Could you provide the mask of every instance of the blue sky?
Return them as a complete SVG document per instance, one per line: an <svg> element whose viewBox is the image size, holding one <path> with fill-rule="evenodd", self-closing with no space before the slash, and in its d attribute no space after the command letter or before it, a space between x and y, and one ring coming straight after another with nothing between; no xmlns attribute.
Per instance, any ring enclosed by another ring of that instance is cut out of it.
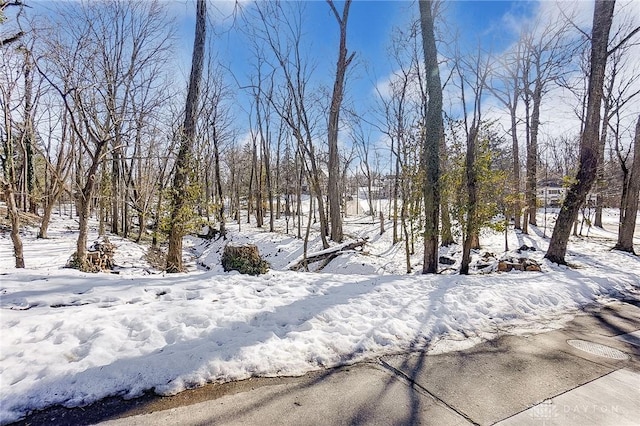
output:
<svg viewBox="0 0 640 426"><path fill-rule="evenodd" d="M458 33L462 52L476 53L479 40L485 51L499 55L515 42L523 26L539 21L543 24L564 14L574 16L574 23L586 32L590 31L594 1L588 0L453 1L444 0L442 15L436 23L441 43L450 42L446 38ZM354 0L350 10L347 45L350 51L355 51L357 56L347 82L346 97L362 113L367 113L376 101L375 88L388 81L396 66L388 56L393 27L404 26L418 15L417 1L370 1ZM307 1L307 49L318 65L315 76L318 81L329 89L333 82L338 43L338 27L325 0ZM560 137L576 138L581 126L574 113L576 99L573 94L556 87L546 94L542 106L540 136L543 144ZM215 43L222 61L231 65L231 69L241 81L249 66L250 57L243 53L243 46L231 31ZM190 9L183 18L181 31L187 44L183 50L187 58L190 53L194 21L194 0L180 0L183 10ZM509 121L506 110L486 92L483 107L484 117L496 120L507 130ZM614 23L634 14L640 23L640 0L619 0L616 5L617 14ZM640 106L637 102L627 110L629 117L625 128L631 129ZM380 146L386 145L384 136L373 130L372 139ZM450 98L444 100L446 105L458 102L457 94L449 92ZM630 56L640 68L640 50ZM249 130L239 117L239 130L246 134ZM350 136L342 131L339 137L345 144ZM224 2L213 2L218 8L225 9ZM251 0L244 0L244 7L251 7ZM241 102L244 94L239 90L236 95ZM443 64L440 72L447 74ZM625 138L629 139L630 131L626 131ZM340 10L343 1L337 1Z"/></svg>
<svg viewBox="0 0 640 426"><path fill-rule="evenodd" d="M393 27L403 27L418 14L417 1L370 1L354 0L349 17L347 45L350 51L356 51L356 57L347 82L347 99L353 103L360 112L367 111L376 101L375 86L387 81L396 66L388 55ZM544 14L558 14L558 7L576 7L580 16L577 24L588 31L593 7L593 0L565 1L558 3L548 0L517 1L444 1L442 17L436 22L443 43L451 41L446 39L456 33L460 35L462 48L475 52L479 39L486 50L498 55L514 42L523 22ZM212 23L216 34L212 45L219 59L236 77L228 76L227 80L236 94L236 100L246 105L247 94L237 87L236 80L241 84L247 84L252 64L251 54L238 27L242 21L236 20L236 28L230 28L230 20L220 16L230 16L236 1L208 0ZM338 43L338 27L325 0L306 1L305 48L317 66L314 82L323 85L329 93L334 77ZM176 83L176 101L181 103L189 71L195 20L195 0L163 0L175 22L177 33L174 79ZM571 108L565 104L563 114L559 112L561 102L571 98L562 93L550 93L545 102L542 131L552 135L568 129L573 132L577 127L571 120ZM56 4L64 0L31 0L32 10L47 14L54 13ZM622 16L640 12L640 1L631 2L622 0L616 6ZM238 130L246 134L249 130L245 112L240 109L236 114ZM237 0L243 8L252 8L253 0ZM337 5L340 10L343 2L338 0Z"/></svg>
<svg viewBox="0 0 640 426"><path fill-rule="evenodd" d="M374 97L376 84L387 77L393 70L394 65L388 56L387 50L391 43L391 34L394 27L403 26L417 15L418 6L416 1L393 1L354 0L351 7L348 29L348 49L357 53L348 81L347 96L357 103L366 102ZM513 42L514 33L504 28L503 17L507 14L530 14L538 3L534 1L445 1L443 5L443 15L437 24L444 35L459 32L465 45L476 46L479 39L494 51L500 51ZM317 67L315 78L329 88L332 83L338 44L338 26L325 0L306 1L306 46ZM238 28L230 28L231 16L236 1L209 0L209 11L214 29L215 35L213 47L220 61L231 69L239 83L246 83L251 64L251 57ZM190 67L190 59L195 21L195 0L162 0L175 18L177 27L175 80L179 85L186 83ZM54 13L56 3L64 0L31 0L40 13ZM243 8L252 8L252 0L239 0ZM337 8L341 10L343 1L336 1Z"/></svg>
<svg viewBox="0 0 640 426"><path fill-rule="evenodd" d="M359 105L374 101L376 83L387 78L395 66L388 56L387 50L391 43L391 34L394 27L403 26L417 15L418 6L416 1L363 1L355 0L352 4L349 17L347 46L349 50L356 52L356 58L347 85L347 96ZM437 25L447 27L440 28L443 35L458 32L464 45L475 51L479 38L487 49L500 52L515 40L512 28L505 28L504 18L506 14L526 16L533 13L537 2L523 1L445 1L442 16ZM338 44L338 26L326 2L317 0L306 2L305 43L317 67L315 78L329 88L332 83ZM219 17L231 15L232 2L209 2L210 11L215 10L212 21L218 34L213 45L220 60L229 67L241 84L247 82L247 76L250 71L251 58L237 29L228 30L230 20ZM184 58L182 72L186 79L189 67L189 60L195 22L194 0L179 0L171 3L172 10L179 11L180 36L180 51ZM242 6L250 9L252 3L248 2ZM336 2L340 11L343 3ZM238 91L238 99L244 95Z"/></svg>

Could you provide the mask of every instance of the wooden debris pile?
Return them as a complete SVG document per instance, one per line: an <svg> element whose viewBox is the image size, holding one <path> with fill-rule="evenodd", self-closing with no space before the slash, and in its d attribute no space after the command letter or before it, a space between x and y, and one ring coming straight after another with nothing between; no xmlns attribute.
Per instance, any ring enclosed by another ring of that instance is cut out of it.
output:
<svg viewBox="0 0 640 426"><path fill-rule="evenodd" d="M87 260L95 271L113 270L114 265L113 257L115 252L115 246L110 242L106 236L104 236L93 242L93 243L89 248L87 254Z"/></svg>

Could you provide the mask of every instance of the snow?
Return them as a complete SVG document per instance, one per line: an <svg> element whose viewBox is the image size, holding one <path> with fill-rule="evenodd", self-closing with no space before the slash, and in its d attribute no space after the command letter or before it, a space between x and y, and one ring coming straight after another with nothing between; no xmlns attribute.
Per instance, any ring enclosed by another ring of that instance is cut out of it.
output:
<svg viewBox="0 0 640 426"><path fill-rule="evenodd" d="M457 275L461 248L454 246L441 250L458 262L438 275L420 276L420 245L417 239L413 274L405 274L404 244L391 245L390 222L384 235L370 217L347 217L344 229L352 238L370 237L363 253L348 253L334 260L320 273L291 272L285 267L302 255L302 242L290 234L265 232L243 222L239 233L235 224L228 224L232 243L254 242L271 265L270 273L256 277L224 272L219 264L224 242L185 237L185 254L189 259L189 272L169 275L153 269L144 259L145 248L122 238L108 236L116 248L117 274L87 274L63 267L74 249L76 234L72 220L55 217L48 240L37 240L34 228L23 232L27 269L13 269L12 248L8 234L0 234L0 425L16 421L32 411L59 404L68 407L86 405L108 396L136 397L149 389L166 396L210 382L223 382L257 376L298 375L321 368L375 359L381 355L417 350L439 353L467 347L503 334L536 333L560 327L584 306L639 292L640 260L634 256L609 250L615 240L615 232L591 229L588 237L571 239L567 268L544 261L543 256L548 243L541 228L533 228L530 236L509 232L509 245L513 250L524 244L537 248L525 254L542 264L542 272L480 273L465 276ZM486 250L500 257L503 253L504 235L488 233L481 238L484 248L474 256L474 263ZM314 234L308 252L321 252L319 237ZM606 214L609 226L618 220L614 210ZM94 228L89 238L98 238Z"/></svg>

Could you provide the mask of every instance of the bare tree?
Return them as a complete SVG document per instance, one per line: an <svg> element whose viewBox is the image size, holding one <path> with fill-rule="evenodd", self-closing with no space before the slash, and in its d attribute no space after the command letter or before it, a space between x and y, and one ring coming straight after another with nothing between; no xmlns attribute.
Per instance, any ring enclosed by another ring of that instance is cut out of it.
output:
<svg viewBox="0 0 640 426"><path fill-rule="evenodd" d="M287 15L281 3L262 2L255 7L257 23L251 36L255 40L264 44L265 49L259 48L260 55L266 55L266 49L272 55L269 59L273 61L272 67L279 72L282 79L281 91L271 95L263 94L273 106L275 112L287 125L297 143L301 165L306 174L315 198L320 224L320 234L324 249L330 247L327 239L328 227L318 150L314 142L316 125L313 112L314 99L310 93L309 83L311 70L301 51L303 4L296 4L291 6L292 15Z"/></svg>
<svg viewBox="0 0 640 426"><path fill-rule="evenodd" d="M348 54L346 40L348 17L351 0L345 0L341 15L332 0L326 0L340 27L340 37L338 58L336 68L336 77L334 83L328 119L328 141L329 149L328 172L328 188L330 223L330 236L333 241L341 242L343 238L341 206L341 191L339 190L340 170L338 146L339 119L345 83L345 77L347 69L354 57L355 53Z"/></svg>
<svg viewBox="0 0 640 426"><path fill-rule="evenodd" d="M428 98L424 84L424 78L420 64L422 60L423 51L419 20L415 20L409 28L399 27L394 30L392 41L388 54L394 59L396 68L391 77L385 92L376 87L379 101L379 109L382 116L381 123L375 126L389 138L391 155L390 166L393 176L393 201L392 205L393 237L393 244L397 243L401 239L398 232L398 221L399 198L402 194L401 215L407 213L406 205L409 201L408 194L404 192L403 188L408 189L405 180L410 181L409 166L405 160L407 140L411 132L424 117L425 105Z"/></svg>
<svg viewBox="0 0 640 426"><path fill-rule="evenodd" d="M43 37L35 63L39 73L59 95L66 111L65 119L77 144L73 152L75 167L75 195L77 199L80 226L74 265L81 269L92 269L86 259L89 218L100 194L95 193L103 181L100 177L101 164L110 152L106 150L111 144L112 152L120 153L127 137L137 141L136 147L141 138L143 112L142 101L149 87L157 63L151 63L152 59L165 50L168 38L163 22L162 6L157 2L144 3L125 1L108 3L84 3L60 6L56 31L48 37ZM131 179L131 170L123 166L122 171L130 185ZM134 130L125 135L125 125L130 125ZM131 98L135 92L135 103Z"/></svg>
<svg viewBox="0 0 640 426"><path fill-rule="evenodd" d="M172 188L173 192L172 201L172 209L169 237L169 245L166 262L166 271L172 273L183 271L182 254L182 239L185 233L186 220L185 215L185 209L189 209L186 191L188 183L192 150L196 135L196 114L198 109L199 95L204 63L204 57L206 33L206 0L197 0L195 35L190 75L181 142L175 166L175 174Z"/></svg>
<svg viewBox="0 0 640 426"><path fill-rule="evenodd" d="M281 135L282 123L274 123L273 116L273 106L269 99L273 99L274 93L274 73L270 72L267 76L262 75L264 63L260 57L257 63L255 81L252 85L253 95L253 110L257 119L255 124L257 128L252 136L254 143L254 159L252 167L256 169L256 218L258 227L262 226L264 213L262 208L263 180L266 187L267 199L269 206L269 227L270 233L274 231L275 220L273 180L271 162L272 139L274 134L273 127L278 125L278 134ZM258 150L260 154L260 160L258 166ZM258 139L260 143L256 145Z"/></svg>
<svg viewBox="0 0 640 426"><path fill-rule="evenodd" d="M13 118L12 112L20 104L20 100L16 99L19 82L19 74L13 72L13 65L9 59L10 55L5 53L2 45L2 75L0 87L1 96L0 101L3 112L3 124L0 130L0 137L2 141L2 154L0 158L2 165L2 173L0 177L0 182L4 199L7 205L8 214L11 222L11 230L10 234L14 250L15 268L25 268L23 250L23 244L20 235L20 218L15 196L17 176L14 161L15 157L16 139L14 132L17 126Z"/></svg>
<svg viewBox="0 0 640 426"><path fill-rule="evenodd" d="M586 121L580 140L580 159L579 168L574 182L569 189L566 196L556 222L548 249L545 257L555 263L564 264L567 245L572 225L577 217L579 208L585 201L588 193L595 180L597 171L600 117L600 112L603 95L604 77L608 54L607 48L615 4L615 0L596 0L594 12L591 40L591 60Z"/></svg>
<svg viewBox="0 0 640 426"><path fill-rule="evenodd" d="M215 215L218 222L220 236L226 239L226 216L224 183L222 169L222 157L225 146L231 143L235 136L231 111L227 103L231 98L232 92L222 79L222 73L219 67L214 65L210 58L207 70L207 75L203 87L203 106L201 114L205 123L208 144L205 155L208 160L203 162L209 170L202 170L206 177L213 173L213 187ZM207 185L207 195L209 190Z"/></svg>
<svg viewBox="0 0 640 426"><path fill-rule="evenodd" d="M465 63L467 70L462 71L462 66L465 62L459 54L456 63L456 67L460 77L461 98L464 112L464 126L466 138L465 173L464 179L467 193L466 214L466 219L463 246L463 253L460 270L460 274L468 274L471 257L471 249L479 246L478 236L480 228L479 217L479 180L477 166L478 141L482 120L482 97L489 71L488 58L484 62L479 48L472 63ZM471 123L469 121L465 91L467 85L473 94L473 100Z"/></svg>
<svg viewBox="0 0 640 426"><path fill-rule="evenodd" d="M572 52L569 45L567 35L571 27L567 23L565 17L561 15L549 22L544 24L537 23L530 30L523 33L519 42L523 44L521 55L522 65L520 69L522 77L522 88L521 92L525 105L526 114L525 123L527 130L526 181L526 195L528 223L532 225L536 225L537 202L536 198L538 151L538 139L540 124L540 114L543 97L549 90L551 85L558 81L572 57Z"/></svg>
<svg viewBox="0 0 640 426"><path fill-rule="evenodd" d="M509 110L510 120L510 131L512 142L512 179L514 202L513 212L515 229L521 229L521 207L520 194L521 190L520 181L520 165L518 131L518 113L517 109L522 90L522 81L521 74L522 60L521 55L522 47L522 43L517 43L512 51L508 53L498 61L499 66L493 69L493 74L495 78L500 83L494 84L489 84L488 88L495 97Z"/></svg>
<svg viewBox="0 0 640 426"><path fill-rule="evenodd" d="M61 105L56 105L57 111L52 111L53 106L49 106L48 116L49 130L46 137L42 142L43 145L41 149L42 156L45 160L45 178L43 205L43 212L37 238L47 238L47 232L54 206L64 192L68 190L67 184L72 170L72 153L75 143L75 136L70 130L68 113ZM54 120L53 115L59 111L58 123Z"/></svg>
<svg viewBox="0 0 640 426"><path fill-rule="evenodd" d="M1 158L2 166L2 173L0 177L0 183L11 223L11 230L10 234L14 250L15 268L25 268L22 240L19 233L20 229L20 220L16 197L16 185L17 179L14 156L16 137L13 132L17 126L13 117L13 109L17 108L17 104L24 103L16 99L18 85L17 74L13 74L8 71L13 69L10 56L7 51L11 45L21 39L26 34L21 30L10 33L10 35L0 34L0 51L3 56L3 74L0 86L1 97L0 102L3 112L3 125L0 135L3 150ZM23 4L20 0L8 1L0 0L0 23L3 23L5 9L10 6L17 6L21 12Z"/></svg>
<svg viewBox="0 0 640 426"><path fill-rule="evenodd" d="M105 150L112 137L113 123L104 115L103 92L104 87L97 82L102 76L98 60L101 41L109 35L103 34L97 37L90 23L99 11L84 4L80 9L69 8L60 11L59 16L62 22L60 27L65 29L46 40L43 47L44 52L36 64L39 73L61 97L68 116L70 127L79 146L78 152L75 152L76 170L75 183L78 189L75 195L78 206L77 213L79 217L79 233L72 265L82 270L91 270L87 257L88 223L95 192L98 168L104 158Z"/></svg>
<svg viewBox="0 0 640 426"><path fill-rule="evenodd" d="M639 69L636 62L632 60L632 44L619 44L621 39L632 33L634 25L637 25L637 17L633 14L626 14L611 36L610 46L618 45L617 49L611 52L608 61L605 76L601 132L600 137L597 179L594 185L596 198L594 226L602 228L602 213L608 188L605 177L605 150L610 132L610 122L619 112L627 107L630 102L640 94L638 83L640 79ZM618 9L617 15L625 15L625 8Z"/></svg>

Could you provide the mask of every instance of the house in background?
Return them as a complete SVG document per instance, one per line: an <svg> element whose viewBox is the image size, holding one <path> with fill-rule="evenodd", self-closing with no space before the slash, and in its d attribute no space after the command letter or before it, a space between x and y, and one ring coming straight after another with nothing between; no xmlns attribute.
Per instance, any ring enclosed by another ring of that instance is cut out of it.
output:
<svg viewBox="0 0 640 426"><path fill-rule="evenodd" d="M562 180L558 179L548 179L537 182L537 199L539 204L543 207L561 207L562 203L567 192L567 188L562 185ZM587 196L587 201L588 205L594 206L596 202L596 195L591 192Z"/></svg>
<svg viewBox="0 0 640 426"><path fill-rule="evenodd" d="M545 207L560 207L566 194L567 188L563 187L561 180L551 179L547 179L537 183L537 197L538 203Z"/></svg>

